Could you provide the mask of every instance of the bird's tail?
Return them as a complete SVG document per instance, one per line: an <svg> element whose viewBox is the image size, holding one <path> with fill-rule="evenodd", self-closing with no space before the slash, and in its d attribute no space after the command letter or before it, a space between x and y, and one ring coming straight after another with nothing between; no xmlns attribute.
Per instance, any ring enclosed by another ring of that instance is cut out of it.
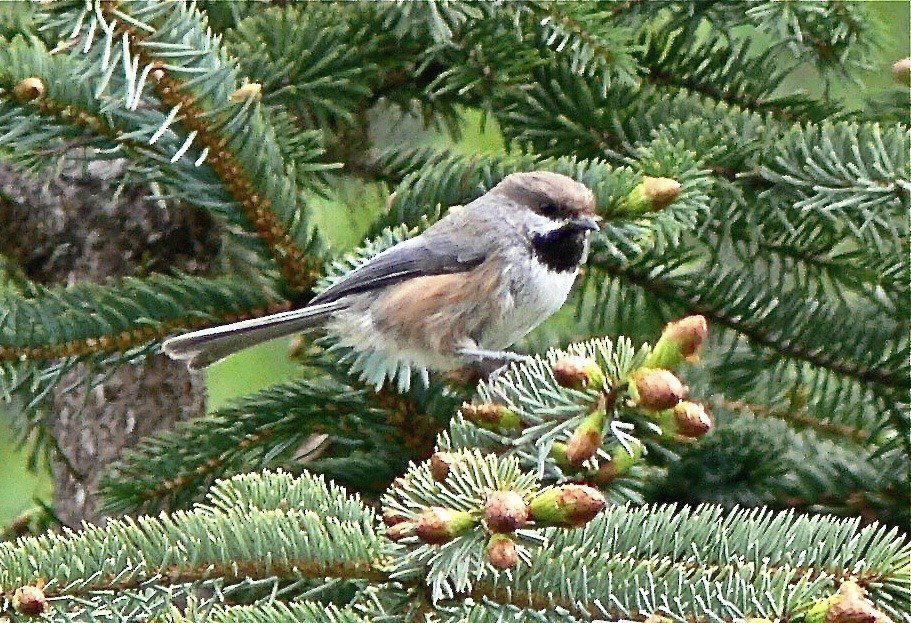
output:
<svg viewBox="0 0 911 623"><path fill-rule="evenodd" d="M173 359L186 360L189 370L196 370L210 365L238 351L250 346L303 331L317 325L328 315L345 306L337 302L331 302L254 319L246 320L222 326L205 329L169 338L163 344L163 351Z"/></svg>

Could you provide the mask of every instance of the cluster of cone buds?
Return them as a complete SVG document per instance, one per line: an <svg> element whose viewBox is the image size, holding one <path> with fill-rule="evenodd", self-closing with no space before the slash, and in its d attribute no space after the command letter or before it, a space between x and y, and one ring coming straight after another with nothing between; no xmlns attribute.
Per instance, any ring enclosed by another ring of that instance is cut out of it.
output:
<svg viewBox="0 0 911 623"><path fill-rule="evenodd" d="M806 623L894 623L890 617L875 607L873 603L865 597L865 590L852 580L842 583L837 593L814 604L808 611L805 618Z"/></svg>
<svg viewBox="0 0 911 623"><path fill-rule="evenodd" d="M426 544L439 544L447 542L478 528L485 530L489 538L484 552L491 565L502 570L514 567L519 559L514 533L533 522L535 527L550 526L568 528L580 527L595 517L606 506L606 500L601 492L590 486L579 484L565 484L544 489L533 496L525 496L514 490L496 490L487 492L482 509L461 510L437 506L428 507L414 517L407 518L393 511L387 511L382 518L388 527L386 533L391 540L396 541L413 535ZM459 457L455 453L439 452L431 458L431 475L438 480L445 480Z"/></svg>
<svg viewBox="0 0 911 623"><path fill-rule="evenodd" d="M696 438L708 432L712 426L711 416L702 405L686 400L687 388L671 369L686 361L696 361L698 352L707 335L707 323L703 316L693 315L668 324L644 365L630 373L628 393L632 404L649 413L669 432L688 438ZM597 453L603 443L603 430L607 417L605 406L599 404L574 431L566 443L554 443L551 454L560 465L578 468ZM567 355L557 360L553 366L554 377L560 385L575 389L594 389L604 392L607 381L605 374L594 360L576 355ZM626 472L641 455L641 447L616 446L611 453L612 461L600 468L593 476L597 482L606 483Z"/></svg>
<svg viewBox="0 0 911 623"><path fill-rule="evenodd" d="M689 438L696 438L708 432L712 426L712 419L703 405L685 400L688 389L672 370L685 361L694 362L699 360L697 354L707 335L707 321L702 315L692 315L668 324L643 366L630 373L628 392L631 402L642 410L654 414L655 418L665 431Z"/></svg>

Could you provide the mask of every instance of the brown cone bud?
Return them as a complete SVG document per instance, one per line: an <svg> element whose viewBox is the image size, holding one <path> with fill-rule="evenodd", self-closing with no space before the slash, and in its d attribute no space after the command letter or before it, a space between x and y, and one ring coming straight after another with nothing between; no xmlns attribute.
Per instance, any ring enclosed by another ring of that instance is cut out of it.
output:
<svg viewBox="0 0 911 623"><path fill-rule="evenodd" d="M31 616L37 616L47 611L51 607L43 590L37 586L27 585L16 589L13 598L13 602L14 608L23 614Z"/></svg>
<svg viewBox="0 0 911 623"><path fill-rule="evenodd" d="M690 357L695 355L707 337L708 329L706 318L701 315L691 315L668 324L665 330L669 338L679 343L680 352L685 357Z"/></svg>
<svg viewBox="0 0 911 623"><path fill-rule="evenodd" d="M593 457L601 445L602 437L599 432L591 429L584 430L580 427L573 434L566 445L566 459L569 464L576 466L580 466L587 460Z"/></svg>
<svg viewBox="0 0 911 623"><path fill-rule="evenodd" d="M566 459L569 464L576 466L580 466L587 460L593 457L602 444L602 432L606 415L604 409L596 409L585 419L573 433L566 445Z"/></svg>
<svg viewBox="0 0 911 623"><path fill-rule="evenodd" d="M476 523L469 513L441 507L430 507L421 513L414 522L415 532L420 539L427 543L434 544L446 542L451 540L465 532Z"/></svg>
<svg viewBox="0 0 911 623"><path fill-rule="evenodd" d="M651 204L653 210L659 210L671 204L680 194L682 186L679 182L673 179L664 177L655 177L645 176L643 179L643 193L645 197Z"/></svg>
<svg viewBox="0 0 911 623"><path fill-rule="evenodd" d="M672 203L680 194L682 187L680 183L670 178L644 176L642 182L634 188L623 198L618 202L614 209L617 215L637 216L660 210Z"/></svg>
<svg viewBox="0 0 911 623"><path fill-rule="evenodd" d="M605 376L596 361L585 357L574 355L567 355L559 359L554 363L553 370L554 377L561 386L577 389L588 387L601 388L605 382Z"/></svg>
<svg viewBox="0 0 911 623"><path fill-rule="evenodd" d="M672 623L672 619L655 613L652 613L645 619L643 623Z"/></svg>
<svg viewBox="0 0 911 623"><path fill-rule="evenodd" d="M398 511L391 509L387 509L383 511L382 519L385 525L390 526L396 525L403 522L408 519Z"/></svg>
<svg viewBox="0 0 911 623"><path fill-rule="evenodd" d="M532 518L543 525L559 526L568 528L581 526L588 522L606 506L606 499L600 491L590 486L578 484L569 484L546 489L533 499L529 506Z"/></svg>
<svg viewBox="0 0 911 623"><path fill-rule="evenodd" d="M648 367L674 369L683 361L687 359L691 361L697 359L696 354L707 336L708 329L705 317L700 315L692 315L667 324L644 365Z"/></svg>
<svg viewBox="0 0 911 623"><path fill-rule="evenodd" d="M520 494L514 491L493 491L488 494L485 501L484 514L485 521L488 531L496 533L507 533L523 527L527 523L529 510L527 504Z"/></svg>
<svg viewBox="0 0 911 623"><path fill-rule="evenodd" d="M892 619L884 613L877 609L871 601L865 598L863 589L854 582L845 582L840 587L837 595L828 608L825 619L826 623L893 623Z"/></svg>
<svg viewBox="0 0 911 623"><path fill-rule="evenodd" d="M27 511L15 517L10 526L10 529L13 535L20 536L27 534L29 532L32 517L31 512Z"/></svg>
<svg viewBox="0 0 911 623"><path fill-rule="evenodd" d="M475 404L463 403L460 409L461 415L467 420L483 428L491 430L498 430L502 429L515 430L521 428L521 421L518 415L506 407L496 403L487 403Z"/></svg>
<svg viewBox="0 0 911 623"><path fill-rule="evenodd" d="M262 89L262 84L255 82L251 82L242 86L230 94L229 99L233 102L242 102L251 97L257 98L261 95Z"/></svg>
<svg viewBox="0 0 911 623"><path fill-rule="evenodd" d="M415 525L409 522L402 522L389 526L386 531L386 536L392 541L396 542L414 534L415 534Z"/></svg>
<svg viewBox="0 0 911 623"><path fill-rule="evenodd" d="M430 460L430 472L435 481L444 481L457 461L457 456L450 452L441 451L433 454Z"/></svg>
<svg viewBox="0 0 911 623"><path fill-rule="evenodd" d="M45 84L39 77L30 77L22 80L13 87L13 94L16 99L20 101L32 101L43 96L46 90Z"/></svg>
<svg viewBox="0 0 911 623"><path fill-rule="evenodd" d="M911 58L906 58L898 61L893 64L891 69L893 78L897 83L908 85L911 84Z"/></svg>
<svg viewBox="0 0 911 623"><path fill-rule="evenodd" d="M518 556L515 543L510 537L500 534L493 534L490 538L485 550L486 556L491 565L500 570L505 570L514 567L518 562Z"/></svg>
<svg viewBox="0 0 911 623"><path fill-rule="evenodd" d="M687 388L671 371L659 368L647 368L643 367L632 372L630 376L630 395L637 406L650 410L660 410L672 408L686 396Z"/></svg>
<svg viewBox="0 0 911 623"><path fill-rule="evenodd" d="M713 423L710 415L703 405L688 401L683 401L674 406L673 412L674 418L676 424L677 432L686 437L697 438L708 432L712 427Z"/></svg>

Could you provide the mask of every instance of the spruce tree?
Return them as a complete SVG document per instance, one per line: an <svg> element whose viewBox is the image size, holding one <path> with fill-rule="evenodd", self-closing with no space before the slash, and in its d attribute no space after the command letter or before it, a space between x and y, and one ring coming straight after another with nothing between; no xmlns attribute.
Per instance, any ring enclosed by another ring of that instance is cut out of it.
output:
<svg viewBox="0 0 911 623"><path fill-rule="evenodd" d="M124 203L135 192L150 216L115 242L134 260L124 272L71 271L66 284L39 278L53 240L34 213L0 220L5 238L0 306L0 388L37 461L50 460L101 507L42 512L41 526L18 521L0 547L0 620L341 622L798 621L817 623L911 621L909 377L909 168L908 62L894 64L895 87L851 107L830 89L873 65L880 34L863 4L841 2L427 1L286 3L141 0L60 0L7 6L0 27L0 159L43 180L77 169L115 171L96 195ZM381 388L364 383L385 363L314 333L294 342L295 377L205 412L200 381L159 354L167 335L300 306L364 261L480 195L512 171L547 170L568 174L594 190L603 224L566 310L525 338L516 349L534 356L491 381L402 368ZM78 427L139 417L141 427L171 408L174 412L112 463L101 464ZM456 141L476 117L505 147L477 154ZM133 399L110 398L129 384ZM67 227L82 227L70 206ZM799 80L824 88L797 90Z"/></svg>

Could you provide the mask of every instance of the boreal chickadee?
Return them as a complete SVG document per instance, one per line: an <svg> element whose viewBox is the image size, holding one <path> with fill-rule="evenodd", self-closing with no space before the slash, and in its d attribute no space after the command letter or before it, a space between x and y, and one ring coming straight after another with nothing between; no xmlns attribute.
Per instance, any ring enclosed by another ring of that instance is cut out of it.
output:
<svg viewBox="0 0 911 623"><path fill-rule="evenodd" d="M561 308L587 254L589 233L598 229L593 191L566 176L548 171L510 174L487 193L463 207L453 210L419 235L387 249L327 288L303 308L172 337L162 347L172 358L186 360L190 369L199 369L251 345L319 326L337 338L339 344L360 353L358 362L367 382L379 386L398 371L427 370L447 371L468 366L489 372L520 356L504 350Z"/></svg>

